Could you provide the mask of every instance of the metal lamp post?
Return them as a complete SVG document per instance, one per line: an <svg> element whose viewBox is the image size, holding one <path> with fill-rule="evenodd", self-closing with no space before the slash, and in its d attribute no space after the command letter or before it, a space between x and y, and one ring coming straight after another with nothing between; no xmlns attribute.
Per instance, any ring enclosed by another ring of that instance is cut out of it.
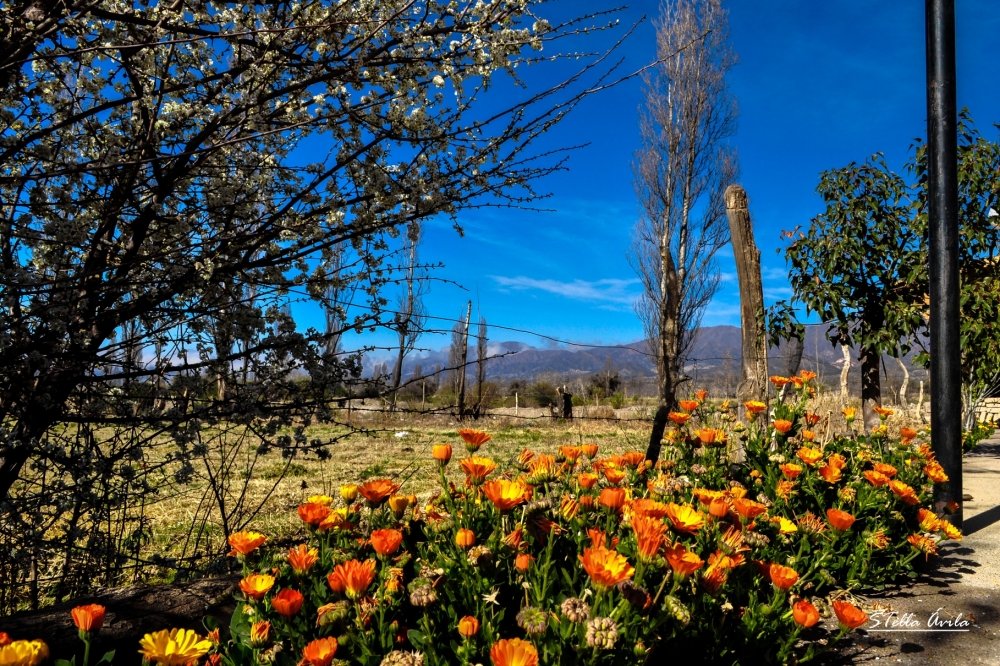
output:
<svg viewBox="0 0 1000 666"><path fill-rule="evenodd" d="M948 502L962 503L962 461L961 416L959 261L955 38L954 0L926 0L926 39L929 208L930 306L931 439L934 452L949 478L948 482L937 486L935 507L940 511ZM960 507L948 520L959 527L962 523L962 511Z"/></svg>

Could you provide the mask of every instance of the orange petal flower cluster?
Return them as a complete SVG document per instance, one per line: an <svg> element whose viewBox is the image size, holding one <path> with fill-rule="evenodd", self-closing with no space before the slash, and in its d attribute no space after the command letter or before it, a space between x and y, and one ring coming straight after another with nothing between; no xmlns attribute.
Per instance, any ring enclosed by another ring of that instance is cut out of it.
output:
<svg viewBox="0 0 1000 666"><path fill-rule="evenodd" d="M374 550L378 555L385 556L391 555L398 551L403 539L403 535L400 531L393 529L380 529L372 532L370 536L370 540Z"/></svg>
<svg viewBox="0 0 1000 666"><path fill-rule="evenodd" d="M449 444L440 444L432 446L432 457L439 462L440 466L445 466L450 462L452 455L452 446Z"/></svg>
<svg viewBox="0 0 1000 666"><path fill-rule="evenodd" d="M686 413L680 412L671 412L667 415L669 419L678 426L683 425L691 418L691 415Z"/></svg>
<svg viewBox="0 0 1000 666"><path fill-rule="evenodd" d="M779 467L785 477L789 479L794 479L803 471L803 467L794 463L787 463L779 465Z"/></svg>
<svg viewBox="0 0 1000 666"><path fill-rule="evenodd" d="M872 485L877 487L887 485L890 481L889 477L877 471L872 470L868 470L862 473L865 477Z"/></svg>
<svg viewBox="0 0 1000 666"><path fill-rule="evenodd" d="M777 564L771 564L769 568L769 576L773 584L778 588L782 590L788 590L798 581L799 575L795 570L789 567Z"/></svg>
<svg viewBox="0 0 1000 666"><path fill-rule="evenodd" d="M635 515L658 519L661 519L667 515L667 505L652 499L646 498L641 498L633 501L631 505L632 510Z"/></svg>
<svg viewBox="0 0 1000 666"><path fill-rule="evenodd" d="M103 605L97 604L89 604L76 607L71 610L71 615L75 625L80 632L90 633L99 631L103 625L105 617L106 609Z"/></svg>
<svg viewBox="0 0 1000 666"><path fill-rule="evenodd" d="M273 586L275 582L275 577L267 574L258 574L254 573L242 579L239 584L240 589L246 594L248 598L255 600L261 600L264 596Z"/></svg>
<svg viewBox="0 0 1000 666"><path fill-rule="evenodd" d="M232 549L228 556L244 556L251 553L266 541L267 537L260 533L252 531L242 531L231 534L227 540Z"/></svg>
<svg viewBox="0 0 1000 666"><path fill-rule="evenodd" d="M598 497L598 502L608 508L614 511L620 511L624 505L626 497L626 491L621 488L603 488Z"/></svg>
<svg viewBox="0 0 1000 666"><path fill-rule="evenodd" d="M668 546L665 550L666 559L674 572L679 576L684 577L692 574L696 571L703 567L705 563L697 554L686 549L684 545L679 542L671 546Z"/></svg>
<svg viewBox="0 0 1000 666"><path fill-rule="evenodd" d="M585 455L589 458L593 458L597 454L598 450L598 445L591 443L585 443L581 445L581 449L584 455Z"/></svg>
<svg viewBox="0 0 1000 666"><path fill-rule="evenodd" d="M930 480L939 483L947 482L949 479L942 466L936 461L932 461L927 465L923 467L923 470Z"/></svg>
<svg viewBox="0 0 1000 666"><path fill-rule="evenodd" d="M886 463L878 462L873 465L875 471L888 477L894 477L897 473L897 469L893 466Z"/></svg>
<svg viewBox="0 0 1000 666"><path fill-rule="evenodd" d="M795 622L805 628L811 627L818 623L820 616L818 610L812 603L804 599L796 602L793 606L793 618Z"/></svg>
<svg viewBox="0 0 1000 666"><path fill-rule="evenodd" d="M801 447L796 453L800 460L810 466L813 466L823 458L823 453L819 450L807 447Z"/></svg>
<svg viewBox="0 0 1000 666"><path fill-rule="evenodd" d="M772 424L775 430L779 433L783 435L788 433L791 429L793 425L793 422L783 419L775 419Z"/></svg>
<svg viewBox="0 0 1000 666"><path fill-rule="evenodd" d="M631 522L631 526L636 538L638 556L641 561L648 562L657 555L664 542L667 529L661 520L649 517L634 515Z"/></svg>
<svg viewBox="0 0 1000 666"><path fill-rule="evenodd" d="M368 502L371 506L377 506L383 503L392 495L398 491L401 485L395 483L388 479L381 479L367 481L359 487L358 491Z"/></svg>
<svg viewBox="0 0 1000 666"><path fill-rule="evenodd" d="M744 498L738 498L732 501L733 509L739 514L741 518L748 519L752 519L759 515L764 514L767 510L767 506L762 503Z"/></svg>
<svg viewBox="0 0 1000 666"><path fill-rule="evenodd" d="M689 400L680 400L678 404L681 410L689 413L695 411L699 407L699 403L697 401Z"/></svg>
<svg viewBox="0 0 1000 666"><path fill-rule="evenodd" d="M893 493L907 504L914 505L919 503L919 499L912 487L899 480L892 480L889 484L890 489Z"/></svg>
<svg viewBox="0 0 1000 666"><path fill-rule="evenodd" d="M826 511L828 520L832 527L839 531L846 531L850 529L856 519L854 515L842 510L834 508L831 508Z"/></svg>
<svg viewBox="0 0 1000 666"><path fill-rule="evenodd" d="M671 502L667 505L666 516L670 521L674 529L680 532L692 534L698 531L704 524L704 515L695 509L690 505L680 505Z"/></svg>
<svg viewBox="0 0 1000 666"><path fill-rule="evenodd" d="M593 473L582 473L577 476L578 484L584 489L591 489L597 482L599 480L597 475Z"/></svg>
<svg viewBox="0 0 1000 666"><path fill-rule="evenodd" d="M337 565L328 577L328 583L334 592L345 593L351 600L357 600L368 588L375 578L376 560L367 560L363 563L355 559Z"/></svg>
<svg viewBox="0 0 1000 666"><path fill-rule="evenodd" d="M339 646L336 638L332 637L327 637L315 640L306 645L303 651L303 661L310 666L330 666Z"/></svg>
<svg viewBox="0 0 1000 666"><path fill-rule="evenodd" d="M843 626L849 629L854 629L864 624L868 620L868 616L860 609L848 602L843 600L835 600L832 605L839 622Z"/></svg>
<svg viewBox="0 0 1000 666"><path fill-rule="evenodd" d="M284 588L277 593L271 600L271 604L276 612L285 617L291 617L297 614L304 602L304 597L300 592L288 588Z"/></svg>
<svg viewBox="0 0 1000 666"><path fill-rule="evenodd" d="M580 561L596 587L605 590L633 576L635 571L624 556L615 551L600 547L585 548L583 554L579 556Z"/></svg>
<svg viewBox="0 0 1000 666"><path fill-rule="evenodd" d="M483 486L483 491L486 496L500 512L506 512L517 506L525 501L526 487L522 482L502 479L487 481Z"/></svg>
<svg viewBox="0 0 1000 666"><path fill-rule="evenodd" d="M323 521L332 511L330 507L323 504L315 503L304 503L298 507L297 511L299 516L305 523L311 527L318 527Z"/></svg>
<svg viewBox="0 0 1000 666"><path fill-rule="evenodd" d="M832 484L841 481L842 473L840 468L829 465L825 465L819 469L819 473L825 481Z"/></svg>
<svg viewBox="0 0 1000 666"><path fill-rule="evenodd" d="M531 643L519 638L501 639L494 644L490 651L490 658L495 666L537 666L539 657L537 650Z"/></svg>
<svg viewBox="0 0 1000 666"><path fill-rule="evenodd" d="M493 437L485 432L471 429L461 429L458 434L466 444L467 449L471 452L475 452L484 444Z"/></svg>
<svg viewBox="0 0 1000 666"><path fill-rule="evenodd" d="M317 549L308 547L306 544L301 544L295 548L289 550L287 554L287 559L289 564L296 573L301 574L307 573L315 564L318 560L318 553Z"/></svg>
<svg viewBox="0 0 1000 666"><path fill-rule="evenodd" d="M478 456L472 456L461 461L460 465L467 478L467 485L477 485L482 483L488 475L496 469L497 465L493 460Z"/></svg>
<svg viewBox="0 0 1000 666"><path fill-rule="evenodd" d="M465 616L459 620L458 627L458 631L460 635L466 638L474 636L478 633L480 626L478 619L473 616Z"/></svg>

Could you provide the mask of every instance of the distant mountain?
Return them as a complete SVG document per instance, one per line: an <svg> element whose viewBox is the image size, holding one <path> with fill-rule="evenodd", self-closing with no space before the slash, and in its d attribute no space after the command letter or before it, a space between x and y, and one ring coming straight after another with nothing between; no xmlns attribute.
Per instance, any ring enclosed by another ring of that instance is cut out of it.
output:
<svg viewBox="0 0 1000 666"><path fill-rule="evenodd" d="M613 346L560 346L541 348L518 342L490 342L487 371L488 379L533 381L541 375L558 381L569 380L601 372L610 361L610 367L624 377L637 378L655 376L655 367L644 340ZM741 368L741 329L734 326L701 327L694 342L685 371L699 382L738 382ZM830 384L838 383L843 360L842 351L826 339L827 325L809 325L806 329L800 368L817 372ZM423 375L434 373L436 367L445 368L448 364L448 347L437 351L411 354L404 363L404 377L410 377L418 364ZM771 374L787 374L790 350L788 345L769 348L769 367ZM365 357L365 374L370 376L376 364L392 362L384 353ZM890 380L901 374L897 361L888 357L883 361ZM923 370L915 368L908 357L905 364L915 380L925 378ZM856 349L852 354L852 368L858 366ZM470 362L475 360L475 347L470 345ZM852 372L852 384L859 380L859 372Z"/></svg>

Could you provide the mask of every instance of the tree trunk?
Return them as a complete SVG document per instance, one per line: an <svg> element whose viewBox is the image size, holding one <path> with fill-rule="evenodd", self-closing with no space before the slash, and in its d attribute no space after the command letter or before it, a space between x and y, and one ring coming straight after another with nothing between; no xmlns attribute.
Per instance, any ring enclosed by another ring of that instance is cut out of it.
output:
<svg viewBox="0 0 1000 666"><path fill-rule="evenodd" d="M804 341L794 337L788 340L785 373L786 377L791 377L797 374L799 370L804 350ZM793 393L794 384L790 382L783 386L780 395L781 402L786 402Z"/></svg>
<svg viewBox="0 0 1000 666"><path fill-rule="evenodd" d="M870 347L861 347L862 394L862 406L865 429L867 433L880 424L879 416L874 412L873 408L881 405L880 375L879 370L880 354L877 349Z"/></svg>
<svg viewBox="0 0 1000 666"><path fill-rule="evenodd" d="M768 394L767 389L768 368L767 359L767 345L763 318L764 306L760 268L760 252L754 241L752 223L748 210L748 200L744 189L738 185L730 185L725 191L725 202L740 289L742 344L742 371L737 393L740 403L751 400L767 403Z"/></svg>
<svg viewBox="0 0 1000 666"><path fill-rule="evenodd" d="M465 414L465 387L469 329L471 314L471 299L468 303L466 318L464 320L463 341L460 358L460 366L458 370L459 374L458 397L458 416L459 420L463 419Z"/></svg>
<svg viewBox="0 0 1000 666"><path fill-rule="evenodd" d="M904 410L907 408L906 396L909 379L909 372L902 358L897 358L897 361L903 373L903 378L899 393L899 400L900 404Z"/></svg>
<svg viewBox="0 0 1000 666"><path fill-rule="evenodd" d="M846 406L848 401L849 393L848 385L849 373L851 362L851 351L849 346L841 344L841 349L844 363L840 375L840 385L842 402Z"/></svg>

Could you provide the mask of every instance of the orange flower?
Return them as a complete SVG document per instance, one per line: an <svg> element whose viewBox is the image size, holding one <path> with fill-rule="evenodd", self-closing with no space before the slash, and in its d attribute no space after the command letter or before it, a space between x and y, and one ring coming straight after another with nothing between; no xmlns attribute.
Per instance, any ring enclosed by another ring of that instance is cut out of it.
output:
<svg viewBox="0 0 1000 666"><path fill-rule="evenodd" d="M535 453L525 448L521 452L518 456L518 461L520 465L527 465L535 455Z"/></svg>
<svg viewBox="0 0 1000 666"><path fill-rule="evenodd" d="M813 426L819 423L822 417L820 415L813 413L807 413L805 416L806 423L810 426Z"/></svg>
<svg viewBox="0 0 1000 666"><path fill-rule="evenodd" d="M880 416L880 420L884 421L886 418L894 413L893 409L884 408L877 405L872 408L874 412Z"/></svg>
<svg viewBox="0 0 1000 666"><path fill-rule="evenodd" d="M704 401L707 397L708 396L708 392L704 390L699 390L695 392L696 399L700 401Z"/></svg>
<svg viewBox="0 0 1000 666"><path fill-rule="evenodd" d="M620 483L624 480L626 476L624 472L609 465L603 468L603 472L606 479L611 483L616 485Z"/></svg>
<svg viewBox="0 0 1000 666"><path fill-rule="evenodd" d="M963 535L961 529L945 520L940 520L940 527L946 537L952 540L962 540Z"/></svg>
<svg viewBox="0 0 1000 666"><path fill-rule="evenodd" d="M890 478L882 473L873 470L869 470L862 473L865 477L875 487L886 485L890 482Z"/></svg>
<svg viewBox="0 0 1000 666"><path fill-rule="evenodd" d="M789 378L780 376L770 376L770 381L774 384L776 388L782 388L791 381Z"/></svg>
<svg viewBox="0 0 1000 666"><path fill-rule="evenodd" d="M710 490L702 488L694 488L691 492L694 497L698 499L701 503L706 505L710 503L712 500L722 498L724 494L724 491Z"/></svg>
<svg viewBox="0 0 1000 666"><path fill-rule="evenodd" d="M702 583L707 592L713 596L718 593L728 580L728 569L724 568L716 567L707 569L702 579Z"/></svg>
<svg viewBox="0 0 1000 666"><path fill-rule="evenodd" d="M305 544L300 544L299 546L288 551L287 556L289 564L296 573L300 574L307 573L318 560L318 551L314 548L310 548Z"/></svg>
<svg viewBox="0 0 1000 666"><path fill-rule="evenodd" d="M814 605L807 600L803 599L793 604L793 618L795 622L805 628L811 627L818 623L820 616L818 611Z"/></svg>
<svg viewBox="0 0 1000 666"><path fill-rule="evenodd" d="M465 616L459 620L458 629L459 634L465 638L470 638L478 633L480 626L478 619L473 616Z"/></svg>
<svg viewBox="0 0 1000 666"><path fill-rule="evenodd" d="M808 430L804 430L799 433L803 439L807 441L812 441L815 437L815 432Z"/></svg>
<svg viewBox="0 0 1000 666"><path fill-rule="evenodd" d="M775 491L777 496L785 499L789 499L791 495L795 493L796 482L782 479L777 482Z"/></svg>
<svg viewBox="0 0 1000 666"><path fill-rule="evenodd" d="M252 623L249 633L249 640L251 648L259 649L264 647L271 641L271 631L272 627L270 621L257 621ZM164 662L156 662L170 664L169 659ZM196 660L188 663L198 664Z"/></svg>
<svg viewBox="0 0 1000 666"><path fill-rule="evenodd" d="M400 484L396 484L388 479L380 479L366 482L359 487L359 492L368 502L372 507L377 506L383 503L401 487Z"/></svg>
<svg viewBox="0 0 1000 666"><path fill-rule="evenodd" d="M336 638L332 637L327 637L314 640L305 646L303 650L303 661L307 662L310 666L330 666L338 648L338 642Z"/></svg>
<svg viewBox="0 0 1000 666"><path fill-rule="evenodd" d="M874 464L874 470L888 477L892 477L897 474L897 470L894 466L884 463L879 462Z"/></svg>
<svg viewBox="0 0 1000 666"><path fill-rule="evenodd" d="M350 599L355 600L365 592L375 579L376 560L367 560L363 563L354 559L337 565L328 577L328 582L332 590L346 593Z"/></svg>
<svg viewBox="0 0 1000 666"><path fill-rule="evenodd" d="M936 516L933 512L921 507L918 511L918 522L922 530L929 532L935 532L941 529L943 521Z"/></svg>
<svg viewBox="0 0 1000 666"><path fill-rule="evenodd" d="M485 477L495 470L498 465L490 459L478 456L475 456L462 460L460 464L467 477L467 485L480 485L485 479Z"/></svg>
<svg viewBox="0 0 1000 666"><path fill-rule="evenodd" d="M783 475L789 479L795 479L803 470L802 466L794 463L786 463L779 466L783 474Z"/></svg>
<svg viewBox="0 0 1000 666"><path fill-rule="evenodd" d="M783 435L788 433L793 426L793 422L783 419L775 419L772 425L777 432Z"/></svg>
<svg viewBox="0 0 1000 666"><path fill-rule="evenodd" d="M721 432L713 429L700 429L702 430L697 430L692 434L704 445L709 445L715 443L717 435Z"/></svg>
<svg viewBox="0 0 1000 666"><path fill-rule="evenodd" d="M340 494L345 503L349 504L353 502L357 497L359 489L359 486L355 484L343 484L339 490Z"/></svg>
<svg viewBox="0 0 1000 666"><path fill-rule="evenodd" d="M228 556L245 556L252 552L266 541L266 536L257 532L249 531L242 531L231 534L227 540L232 549Z"/></svg>
<svg viewBox="0 0 1000 666"><path fill-rule="evenodd" d="M730 508L729 503L724 499L719 498L715 499L712 499L708 505L709 514L717 518L724 518L729 512Z"/></svg>
<svg viewBox="0 0 1000 666"><path fill-rule="evenodd" d="M914 429L906 427L902 427L899 432L902 440L906 443L913 439L917 436L918 432Z"/></svg>
<svg viewBox="0 0 1000 666"><path fill-rule="evenodd" d="M648 562L657 555L665 540L666 527L661 520L644 516L634 515L631 522L631 527L636 537L638 556L641 561Z"/></svg>
<svg viewBox="0 0 1000 666"><path fill-rule="evenodd" d="M589 458L593 458L597 454L598 450L598 445L591 443L586 443L581 445L581 449L584 455L585 455Z"/></svg>
<svg viewBox="0 0 1000 666"><path fill-rule="evenodd" d="M772 563L769 568L769 575L772 582L776 587L782 590L787 590L793 586L799 579L799 574L793 569L789 567Z"/></svg>
<svg viewBox="0 0 1000 666"><path fill-rule="evenodd" d="M846 407L841 410L846 419L849 424L855 419L857 410L855 407Z"/></svg>
<svg viewBox="0 0 1000 666"><path fill-rule="evenodd" d="M704 515L688 504L680 505L672 502L667 504L666 516L670 521L674 529L680 532L692 534L699 530L704 524Z"/></svg>
<svg viewBox="0 0 1000 666"><path fill-rule="evenodd" d="M691 418L691 415L686 413L680 412L670 412L667 417L678 426L683 425Z"/></svg>
<svg viewBox="0 0 1000 666"><path fill-rule="evenodd" d="M470 429L461 429L459 434L466 444L466 448L470 453L474 453L484 444L492 438L491 435L481 431Z"/></svg>
<svg viewBox="0 0 1000 666"><path fill-rule="evenodd" d="M840 470L846 469L847 462L846 458L842 455L838 453L834 453L829 456L827 464Z"/></svg>
<svg viewBox="0 0 1000 666"><path fill-rule="evenodd" d="M530 567L535 558L529 554L523 553L518 555L515 559L515 566L518 570L523 571L527 571Z"/></svg>
<svg viewBox="0 0 1000 666"><path fill-rule="evenodd" d="M802 381L807 382L812 380L816 378L817 374L813 372L806 370L801 370L799 374Z"/></svg>
<svg viewBox="0 0 1000 666"><path fill-rule="evenodd" d="M438 461L441 466L445 466L449 463L452 456L452 448L450 444L441 444L432 446L432 455L434 459Z"/></svg>
<svg viewBox="0 0 1000 666"><path fill-rule="evenodd" d="M828 520L833 528L840 531L846 531L850 529L856 519L854 515L842 510L834 508L828 508L827 513Z"/></svg>
<svg viewBox="0 0 1000 666"><path fill-rule="evenodd" d="M585 548L583 554L579 556L580 561L596 587L600 590L605 590L633 576L635 570L622 555L614 551L601 547Z"/></svg>
<svg viewBox="0 0 1000 666"><path fill-rule="evenodd" d="M662 519L667 513L667 508L666 504L647 498L641 498L633 501L631 506L632 510L635 515L658 519Z"/></svg>
<svg viewBox="0 0 1000 666"><path fill-rule="evenodd" d="M603 488L598 498L599 503L614 511L620 511L624 504L626 496L626 490L619 488Z"/></svg>
<svg viewBox="0 0 1000 666"><path fill-rule="evenodd" d="M684 545L679 542L672 546L668 546L665 550L666 559L675 573L683 578L690 575L702 567L706 563L695 553L687 550Z"/></svg>
<svg viewBox="0 0 1000 666"><path fill-rule="evenodd" d="M71 613L73 621L80 632L86 633L97 632L102 628L105 617L106 609L103 605L97 604L90 604L76 607L72 609Z"/></svg>
<svg viewBox="0 0 1000 666"><path fill-rule="evenodd" d="M916 533L914 533L906 539L914 549L925 554L925 560L929 558L930 555L934 555L937 551L936 544L933 539Z"/></svg>
<svg viewBox="0 0 1000 666"><path fill-rule="evenodd" d="M264 596L273 586L275 581L275 577L267 574L258 574L254 573L242 579L239 584L240 589L246 594L248 598L255 600L261 600Z"/></svg>
<svg viewBox="0 0 1000 666"><path fill-rule="evenodd" d="M511 639L501 639L494 644L490 651L490 658L495 666L537 666L539 657L536 649L530 642L517 638Z"/></svg>
<svg viewBox="0 0 1000 666"><path fill-rule="evenodd" d="M606 547L607 541L607 535L601 530L597 528L587 528L586 531L592 547L598 547L602 548Z"/></svg>
<svg viewBox="0 0 1000 666"><path fill-rule="evenodd" d="M582 453L581 447L577 446L568 446L564 445L559 447L560 454L570 463L575 463Z"/></svg>
<svg viewBox="0 0 1000 666"><path fill-rule="evenodd" d="M636 468L645 462L645 454L638 451L628 451L621 455L621 462L626 466L632 468Z"/></svg>
<svg viewBox="0 0 1000 666"><path fill-rule="evenodd" d="M277 593L271 600L272 607L276 612L285 617L292 617L299 611L304 602L304 597L300 592L288 588L284 588Z"/></svg>
<svg viewBox="0 0 1000 666"><path fill-rule="evenodd" d="M475 545L476 539L474 532L469 529L463 528L458 530L455 541L456 545L462 548L469 548Z"/></svg>
<svg viewBox="0 0 1000 666"><path fill-rule="evenodd" d="M938 462L934 461L923 467L923 470L929 479L937 483L943 483L948 481L949 479L942 466Z"/></svg>
<svg viewBox="0 0 1000 666"><path fill-rule="evenodd" d="M812 466L814 465L823 458L822 452L816 449L805 447L803 447L797 450L797 456L808 465Z"/></svg>
<svg viewBox="0 0 1000 666"><path fill-rule="evenodd" d="M590 489L596 484L598 480L598 475L591 473L582 473L577 476L578 482L582 489Z"/></svg>
<svg viewBox="0 0 1000 666"><path fill-rule="evenodd" d="M373 548L378 555L385 556L394 554L399 548L402 542L403 535L400 531L393 529L380 529L372 532L370 538Z"/></svg>
<svg viewBox="0 0 1000 666"><path fill-rule="evenodd" d="M842 474L840 469L829 465L826 465L819 469L819 473L827 482L832 484L840 481Z"/></svg>
<svg viewBox="0 0 1000 666"><path fill-rule="evenodd" d="M847 629L854 629L864 624L868 620L868 616L862 610L843 600L836 600L832 604L840 624Z"/></svg>
<svg viewBox="0 0 1000 666"><path fill-rule="evenodd" d="M746 401L744 404L747 412L755 416L760 413L766 411L767 406L764 402L756 401Z"/></svg>
<svg viewBox="0 0 1000 666"><path fill-rule="evenodd" d="M767 506L759 502L743 498L738 498L733 501L732 505L735 511L744 519L752 519L759 515L764 514L767 510Z"/></svg>
<svg viewBox="0 0 1000 666"><path fill-rule="evenodd" d="M908 504L914 505L919 503L919 499L912 487L898 480L892 480L889 484L891 491L901 499Z"/></svg>
<svg viewBox="0 0 1000 666"><path fill-rule="evenodd" d="M317 503L306 503L299 506L297 511L300 518L308 525L315 528L333 511L328 506Z"/></svg>
<svg viewBox="0 0 1000 666"><path fill-rule="evenodd" d="M5 632L0 632L0 647L5 647L9 645L13 642L9 635Z"/></svg>
<svg viewBox="0 0 1000 666"><path fill-rule="evenodd" d="M392 494L388 499L388 505L396 518L401 519L409 503L409 496L405 496L396 494Z"/></svg>
<svg viewBox="0 0 1000 666"><path fill-rule="evenodd" d="M697 401L687 400L681 400L677 403L682 411L687 412L693 412L698 408L699 404Z"/></svg>
<svg viewBox="0 0 1000 666"><path fill-rule="evenodd" d="M504 479L499 480L492 480L483 484L483 491L486 496L495 506L501 513L506 512L525 501L525 493L526 489L523 483L519 481L511 481Z"/></svg>

